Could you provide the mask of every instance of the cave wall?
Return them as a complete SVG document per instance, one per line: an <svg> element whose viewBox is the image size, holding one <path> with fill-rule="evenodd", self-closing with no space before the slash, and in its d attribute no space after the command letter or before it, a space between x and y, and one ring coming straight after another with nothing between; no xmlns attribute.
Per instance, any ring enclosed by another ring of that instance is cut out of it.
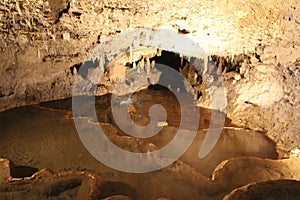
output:
<svg viewBox="0 0 300 200"><path fill-rule="evenodd" d="M240 54L245 54L249 56L251 62L244 66L244 71L233 72L224 76L228 101L228 115L235 123L254 129L266 131L271 138L276 141L281 149L288 151L300 144L298 135L300 115L297 111L300 104L299 78L300 52L300 4L298 0L285 1L279 0L248 0L242 1L236 0L228 1L224 0L200 1L189 0L185 1L157 1L106 0L102 1L80 0L29 0L25 1L13 0L5 0L0 2L0 58L1 62L0 106L1 111L19 106L72 96L72 88L76 73L73 68L83 62L89 52L97 46L120 32L125 32L140 27L163 27L177 31L182 31L195 39L208 54L233 57ZM111 90L111 81L106 81L100 93L105 94ZM202 105L207 106L207 98L202 97Z"/></svg>

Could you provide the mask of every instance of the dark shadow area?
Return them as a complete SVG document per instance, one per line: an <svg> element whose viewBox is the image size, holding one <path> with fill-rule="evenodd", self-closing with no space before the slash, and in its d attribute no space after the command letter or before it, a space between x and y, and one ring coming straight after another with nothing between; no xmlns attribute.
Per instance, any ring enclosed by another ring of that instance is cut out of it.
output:
<svg viewBox="0 0 300 200"><path fill-rule="evenodd" d="M171 52L162 50L161 56L156 56L150 59L150 61L154 60L155 62L161 64L166 65L176 70L177 71L179 71L179 68L183 65L185 65L187 61L184 58L183 60L183 64L181 64L181 58L178 54Z"/></svg>
<svg viewBox="0 0 300 200"><path fill-rule="evenodd" d="M100 199L103 199L111 196L118 195L122 195L127 196L133 199L133 200L137 199L137 192L134 188L129 185L125 183L119 182L109 182L109 181L104 183L100 197Z"/></svg>
<svg viewBox="0 0 300 200"><path fill-rule="evenodd" d="M27 166L16 166L12 168L11 169L10 173L12 178L21 178L30 177L35 173L39 171L38 169L33 167Z"/></svg>
<svg viewBox="0 0 300 200"><path fill-rule="evenodd" d="M77 72L78 72L82 64L83 63L78 63L70 67L70 71L73 76L74 74L75 68Z"/></svg>

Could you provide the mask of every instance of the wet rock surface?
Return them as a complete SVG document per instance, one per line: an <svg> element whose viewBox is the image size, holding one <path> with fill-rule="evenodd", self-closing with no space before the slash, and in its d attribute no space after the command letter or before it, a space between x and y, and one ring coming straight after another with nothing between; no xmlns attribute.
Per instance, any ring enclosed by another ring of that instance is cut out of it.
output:
<svg viewBox="0 0 300 200"><path fill-rule="evenodd" d="M223 199L237 199L268 198L272 197L276 199L294 199L299 198L299 181L287 180L280 179L299 179L299 169L295 168L299 164L299 160L281 160L275 161L253 158L239 158L225 161L217 167L213 175L212 179L208 179L189 166L180 161L178 161L156 175L154 174L143 177L142 179L147 178L147 184L152 183L156 179L165 180L160 184L166 184L175 181L181 184L187 184L188 187L180 185L181 191L173 193L171 191L177 188L173 186L153 186L152 193L142 184L135 184L131 181L128 181L136 187L129 186L126 179L121 182L103 181L101 177L93 172L73 172L69 171L56 174L47 169L43 169L35 173L31 177L15 178L11 177L9 171L15 167L11 162L5 159L1 159L1 180L0 195L2 199L97 199L165 199L156 197L166 195L171 199L183 198L196 199L202 198L209 199L222 199L225 194L228 193ZM188 193L195 190L199 190L199 193ZM254 184L244 185L250 182L259 182ZM185 191L188 188L193 189Z"/></svg>
<svg viewBox="0 0 300 200"><path fill-rule="evenodd" d="M3 129L0 136L1 145L0 150L2 157L12 160L20 166L15 166L6 159L1 167L1 180L7 187L11 187L11 182L6 180L13 179L20 183L26 183L26 186L15 186L9 191L4 190L1 194L5 197L16 194L17 199L19 189L24 187L35 188L34 178L23 178L27 177L34 177L42 171L36 172L37 169L49 168L55 172L47 172L52 180L77 180L77 186L66 184L63 191L56 195L62 198L75 198L83 184L80 185L81 178L90 173L101 177L101 183L99 199L121 198L142 199L158 199L162 197L169 199L221 199L233 190L253 182L262 182L270 180L292 179L300 180L299 157L294 157L287 159L277 159L275 144L261 133L234 126L228 121L217 144L211 153L203 159L199 159L197 156L207 130L207 125L210 121L210 111L201 111L202 119L198 133L193 143L183 156L178 160L162 170L141 174L123 173L105 166L90 154L81 143L73 123L69 99L61 101L55 101L41 104L40 107L25 107L0 113L0 124ZM111 120L109 109L110 98L102 95L96 102L101 127L110 140L120 148L133 152L146 152L155 150L164 146L176 135L178 123L176 118L168 118L168 126L164 127L160 133L152 137L145 139L134 138L115 127ZM150 89L140 92L132 97L132 102L139 101L143 102L144 107L136 106L136 112L132 115L138 124L146 124L149 120L147 115L148 105L153 103L153 94L158 104L167 98L169 103L173 97L164 92L158 97L158 93L163 91L155 89L149 94ZM22 195L30 198L44 199L43 188L41 190L31 189L29 193ZM175 116L177 109L173 107L177 103L164 105L168 111L168 115ZM55 187L50 182L44 181L40 187ZM65 178L59 179L61 174L66 174Z"/></svg>
<svg viewBox="0 0 300 200"><path fill-rule="evenodd" d="M277 181L270 181L259 183L250 184L240 188L234 190L229 194L224 197L224 200L231 200L238 199L240 200L245 199L288 199L295 200L299 198L299 189L300 185L299 181L291 180L281 180Z"/></svg>
<svg viewBox="0 0 300 200"><path fill-rule="evenodd" d="M299 131L300 73L299 69L300 35L299 14L300 4L298 0L284 1L276 0L242 1L173 1L165 0L161 2L116 0L101 1L81 0L76 1L62 0L20 1L6 0L0 2L0 76L0 111L41 102L71 97L75 78L88 53L94 48L121 33L142 27L155 28L166 28L195 39L211 57L208 67L210 72L215 72L212 77L202 77L202 70L197 71L190 65L173 66L185 76L195 91L195 96L200 106L211 108L211 101L206 81L221 76L225 87L227 98L227 116L218 151L212 153L212 161L208 167L186 155L159 174L153 173L144 176L123 174L106 168L90 156L74 134L75 130L70 120L72 116L69 99L59 104L64 111L57 111L57 105L52 106L53 110L49 111L49 103L46 111L37 107L1 112L1 133L0 157L12 160L21 166L14 166L7 160L1 168L1 181L11 187L12 182L6 182L7 177L19 180L41 172L37 169L48 168L58 171L68 168L72 171L84 170L93 170L105 180L124 183L106 190L118 191L121 186L128 189L122 194L111 192L109 196L99 196L104 199L157 199L163 197L167 199L202 199L221 199L232 190L252 182L260 182L276 179L292 179L299 180L299 154L300 140ZM105 95L113 91L115 84L128 70L141 62L151 66L154 56L161 54L161 50L153 49L136 52L132 55L127 52L115 52L114 46L107 50L113 55L124 53L124 60L108 59L104 77L96 77L95 73L89 73L91 79L99 78L96 95ZM145 152L153 148L150 142L156 142L157 147L164 144L157 138L137 141L115 127L114 122L108 107L98 106L97 116L115 144L134 152ZM144 125L149 122L148 109L139 108L148 101L144 99L139 102L129 104L128 110L136 122ZM199 111L206 116L199 121L200 129L196 142L189 150L193 155L206 132L210 111L203 109ZM77 186L83 180L78 172L75 177L76 186L67 187L60 195L65 199L76 197L82 186ZM178 120L169 120L161 126L169 125L162 134L167 141L178 124ZM33 191L37 199L44 197L41 189L32 189L30 178L16 181ZM121 92L125 93L146 88L152 83L143 79L143 87L121 87ZM161 181L170 187L157 191L157 187L149 188L149 185L160 185ZM46 179L59 179L60 175L47 171ZM129 85L141 81L141 77L131 77L129 72ZM77 145L76 156L71 159L67 155L72 154L73 148L68 142ZM13 190L9 195L19 195L19 187L17 183ZM245 148L241 150L227 147L238 143ZM149 76L145 67L140 75ZM45 119L43 125L36 127L40 122L40 117ZM31 199L30 193L20 193L25 197ZM175 61L182 62L180 55L176 55ZM215 156L226 151L226 157ZM244 179L240 178L246 170L248 173ZM164 103L163 98L157 98L159 103ZM59 163L53 163L50 158L55 158ZM99 62L94 68L96 72L100 66ZM175 196L173 191L183 191ZM288 159L276 160L277 156ZM172 116L179 112L172 110ZM99 101L109 102L109 99ZM184 58L189 61L190 56ZM261 158L249 158L253 156ZM139 185L144 181L145 185Z"/></svg>
<svg viewBox="0 0 300 200"><path fill-rule="evenodd" d="M72 88L78 68L84 61L88 52L99 44L103 44L108 39L120 33L140 27L148 27L152 28L163 27L194 37L214 60L218 71L224 73L228 102L228 116L237 124L257 130L265 130L270 138L277 143L283 157L292 149L299 145L298 122L299 118L297 111L299 106L299 31L299 2L295 0L284 3L280 1L247 1L243 2L229 1L190 2L185 3L178 1L164 1L159 4L143 1L139 2L117 1L92 2L88 0L72 1L62 0L58 2L54 1L33 1L21 2L11 0L0 2L1 16L1 36L0 40L1 54L1 63L0 110L46 101L70 97L72 93ZM116 70L112 67L108 79L104 79L99 82L98 95L112 92L116 80L124 69ZM202 94L205 102L205 87L197 86L198 90L196 95L198 99ZM129 61L141 59L133 56ZM188 77L189 81L193 84L194 80ZM152 53L144 51L141 55ZM165 9L172 6L177 9ZM183 68L182 74L187 73ZM209 106L204 102L203 106Z"/></svg>
<svg viewBox="0 0 300 200"><path fill-rule="evenodd" d="M286 157L291 150L299 145L300 137L298 133L300 116L298 111L299 105L300 95L299 87L298 66L294 65L288 68L278 65L261 63L253 64L249 63L244 66L245 70L241 67L237 67L236 71L231 72L224 74L223 81L227 96L227 116L231 119L234 124L256 130L266 132L266 135L277 144L278 152L282 157ZM199 101L199 106L211 107L211 102L209 90L204 90L203 95ZM243 69L245 72L241 73Z"/></svg>
<svg viewBox="0 0 300 200"><path fill-rule="evenodd" d="M25 176L18 178L13 177L11 172L17 170L19 174L22 174L22 170L17 168L11 161L5 159L1 159L0 162L1 166L1 170L0 174L1 178L0 195L0 199L95 199L100 196L100 192L102 188L103 183L101 179L98 175L92 173L86 172L64 172L56 174L47 169L43 169L35 173L30 176Z"/></svg>
<svg viewBox="0 0 300 200"><path fill-rule="evenodd" d="M300 116L298 111L299 107L298 103L300 99L299 84L299 77L296 76L298 70L296 66L288 69L285 69L279 66L261 64L255 67L250 72L250 77L240 81L234 85L229 87L229 91L238 100L233 104L232 113L229 111L231 117L236 124L242 124L252 129L261 130L265 130L268 137L275 141L278 149L283 150L288 152L299 145L300 137L298 133ZM249 114L246 116L241 113L246 111ZM267 74L272 76L265 75Z"/></svg>

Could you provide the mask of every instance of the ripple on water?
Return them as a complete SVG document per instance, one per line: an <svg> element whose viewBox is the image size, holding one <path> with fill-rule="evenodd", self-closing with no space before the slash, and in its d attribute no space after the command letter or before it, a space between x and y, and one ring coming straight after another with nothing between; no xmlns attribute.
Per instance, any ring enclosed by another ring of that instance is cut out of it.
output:
<svg viewBox="0 0 300 200"><path fill-rule="evenodd" d="M29 132L24 132L24 130L21 130L17 132L17 139L16 137L15 142L11 147L13 150L13 156L16 156L15 160L21 160L28 164L33 162L39 158L41 154L45 154L47 151L48 146L49 148L49 137L46 131L42 131L44 130L38 128L37 130L33 130Z"/></svg>

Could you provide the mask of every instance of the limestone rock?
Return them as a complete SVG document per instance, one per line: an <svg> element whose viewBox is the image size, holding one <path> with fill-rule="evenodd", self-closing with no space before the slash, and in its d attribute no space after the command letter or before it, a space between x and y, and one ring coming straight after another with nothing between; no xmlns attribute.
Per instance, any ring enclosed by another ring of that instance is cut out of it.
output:
<svg viewBox="0 0 300 200"><path fill-rule="evenodd" d="M56 174L47 169L43 169L33 174L29 177L24 177L16 178L12 177L10 173L17 167L7 160L1 158L0 163L0 175L1 179L0 182L1 186L0 191L0 198L26 199L30 198L31 199L35 198L42 199L54 197L64 196L68 196L73 199L95 199L99 197L102 188L103 182L101 178L97 175L92 173L86 172L63 172ZM15 173L23 173L23 169L19 169L20 171ZM71 191L76 188L76 192L75 194ZM26 191L25 193L22 191Z"/></svg>
<svg viewBox="0 0 300 200"><path fill-rule="evenodd" d="M300 95L298 89L298 80L300 79L295 76L295 69L289 70L278 66L261 64L254 67L249 73L249 77L242 79L234 85L233 84L225 83L227 92L228 104L228 115L233 121L233 123L251 128L257 130L266 131L266 133L272 140L276 142L278 148L287 151L289 151L300 143L300 138L297 130L300 128L298 122L300 119L300 115L297 108L299 105Z"/></svg>
<svg viewBox="0 0 300 200"><path fill-rule="evenodd" d="M300 193L300 182L295 180L276 180L274 181L270 181L258 183L253 183L234 190L223 198L223 200L240 200L261 199L284 199L295 200L299 199Z"/></svg>

